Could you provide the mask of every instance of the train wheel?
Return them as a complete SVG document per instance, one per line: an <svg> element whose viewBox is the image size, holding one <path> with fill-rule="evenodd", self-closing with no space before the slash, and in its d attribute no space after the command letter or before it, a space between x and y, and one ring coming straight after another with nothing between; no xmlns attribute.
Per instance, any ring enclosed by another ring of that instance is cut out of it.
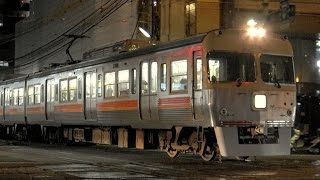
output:
<svg viewBox="0 0 320 180"><path fill-rule="evenodd" d="M180 152L174 149L170 148L169 147L166 151L169 157L173 158L178 156Z"/></svg>
<svg viewBox="0 0 320 180"><path fill-rule="evenodd" d="M211 146L205 145L205 149L204 150L200 155L202 159L206 161L210 161L214 159L216 155L216 150L214 149L217 149L213 146Z"/></svg>
<svg viewBox="0 0 320 180"><path fill-rule="evenodd" d="M202 149L200 155L203 160L205 161L209 161L213 160L216 156L217 152L217 149L215 145L213 144L215 143L211 143L207 142L203 145L205 146L202 146L203 150Z"/></svg>

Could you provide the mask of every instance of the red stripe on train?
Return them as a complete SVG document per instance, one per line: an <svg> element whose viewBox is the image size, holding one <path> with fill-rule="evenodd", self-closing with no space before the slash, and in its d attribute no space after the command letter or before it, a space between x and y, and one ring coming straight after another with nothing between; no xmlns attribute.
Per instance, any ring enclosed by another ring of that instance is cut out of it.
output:
<svg viewBox="0 0 320 180"><path fill-rule="evenodd" d="M97 111L112 111L129 110L137 110L138 108L138 101L136 100L131 100L129 101L121 101L105 102L97 103Z"/></svg>
<svg viewBox="0 0 320 180"><path fill-rule="evenodd" d="M54 106L54 111L59 112L65 112L70 113L83 112L83 109L82 104L59 104L61 105Z"/></svg>
<svg viewBox="0 0 320 180"><path fill-rule="evenodd" d="M158 104L159 108L162 109L166 109L183 108L191 108L191 98L189 97L177 97L175 98L167 98L159 99Z"/></svg>

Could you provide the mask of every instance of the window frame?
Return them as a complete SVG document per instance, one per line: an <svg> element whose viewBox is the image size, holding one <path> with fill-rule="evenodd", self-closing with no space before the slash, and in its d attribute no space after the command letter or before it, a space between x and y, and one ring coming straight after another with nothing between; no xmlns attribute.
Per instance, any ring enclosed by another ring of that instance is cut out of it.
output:
<svg viewBox="0 0 320 180"><path fill-rule="evenodd" d="M127 97L129 96L130 86L130 70L128 69L124 69L122 70L118 70L116 73L116 81L117 93L117 97ZM123 71L127 71L127 77L126 81L120 82L120 80L119 73L121 72L125 72ZM127 94L123 94L123 95L120 94L120 90L119 85L121 85L122 84L127 84L127 89L124 91L127 91Z"/></svg>
<svg viewBox="0 0 320 180"><path fill-rule="evenodd" d="M169 80L170 82L169 86L170 94L184 94L188 93L188 70L189 72L188 63L188 58L178 58L180 59L175 59L170 61L170 70L169 68L170 72L168 73L170 73ZM186 88L178 90L172 90L173 84L172 78L174 77L178 77L179 76L186 76ZM186 72L185 74L181 74L173 76L173 70L172 65L174 62L178 62L179 61L186 61Z"/></svg>
<svg viewBox="0 0 320 180"><path fill-rule="evenodd" d="M159 88L161 92L166 92L167 90L168 85L167 84L168 67L166 62L162 63L160 65L160 76L159 74L160 78L159 77L160 82L159 85L160 87ZM163 83L164 85L164 90L161 86Z"/></svg>
<svg viewBox="0 0 320 180"><path fill-rule="evenodd" d="M131 94L136 94L137 90L137 70L136 68L132 68L130 73L132 74L130 74L131 78L131 84L130 82L131 90Z"/></svg>
<svg viewBox="0 0 320 180"><path fill-rule="evenodd" d="M59 81L59 89L58 87L59 93L59 101L60 103L77 102L78 98L78 84L77 77L69 77L71 78L67 78L61 79ZM74 99L70 100L70 81L73 81L71 80L75 80L75 89L72 89L74 92L75 90ZM66 90L62 91L61 86L61 85L63 81L66 81L67 83L67 90ZM65 92L66 91L66 93L67 97L65 101L62 101L62 92Z"/></svg>
<svg viewBox="0 0 320 180"><path fill-rule="evenodd" d="M109 72L105 72L104 75L103 87L104 87L103 97L106 99L115 98L117 97L117 86L116 81L117 83L117 79L116 77L117 73L116 72L118 71L111 71ZM106 84L106 80L107 80L106 76L107 74L111 74L113 73L114 75L114 79L113 84ZM106 94L108 89L107 88L108 85L113 86L112 92L110 92L114 94L111 96L107 96L107 94Z"/></svg>

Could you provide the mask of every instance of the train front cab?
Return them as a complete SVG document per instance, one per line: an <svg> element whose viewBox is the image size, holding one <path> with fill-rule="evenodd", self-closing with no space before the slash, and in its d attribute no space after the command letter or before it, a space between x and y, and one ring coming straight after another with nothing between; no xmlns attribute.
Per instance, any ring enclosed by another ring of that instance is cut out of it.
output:
<svg viewBox="0 0 320 180"><path fill-rule="evenodd" d="M203 77L209 77L203 81L204 83L205 118L210 126L214 128L219 151L222 156L243 156L276 155L286 155L290 154L290 141L291 129L295 115L295 97L294 70L292 58L293 53L292 48L287 39L278 37L270 34L263 38L256 38L248 37L246 32L237 32L231 31L218 31L209 33L204 40L203 44L204 48L204 62L207 66L203 73Z"/></svg>

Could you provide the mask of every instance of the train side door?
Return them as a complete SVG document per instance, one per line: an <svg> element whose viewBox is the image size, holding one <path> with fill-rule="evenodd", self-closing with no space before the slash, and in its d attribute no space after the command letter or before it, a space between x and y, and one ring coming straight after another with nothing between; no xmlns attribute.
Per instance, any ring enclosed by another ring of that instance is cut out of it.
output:
<svg viewBox="0 0 320 180"><path fill-rule="evenodd" d="M193 92L192 90L193 108L193 116L195 120L201 120L203 117L202 106L203 102L202 85L202 59L201 52L200 50L198 51L194 51L193 54L193 81L192 86Z"/></svg>
<svg viewBox="0 0 320 180"><path fill-rule="evenodd" d="M84 77L84 91L85 95L84 100L84 109L85 119L88 120L96 120L97 116L96 109L96 100L97 102L96 93L96 87L97 83L96 76L96 72L94 71L88 71L90 72L85 72Z"/></svg>
<svg viewBox="0 0 320 180"><path fill-rule="evenodd" d="M45 110L46 120L53 120L54 118L54 110L55 90L54 79L48 79L50 80L46 80L46 85L45 102Z"/></svg>
<svg viewBox="0 0 320 180"><path fill-rule="evenodd" d="M139 100L140 116L142 120L158 120L158 98L157 93L158 81L158 63L155 61L143 61L140 65L140 74L139 95L140 99Z"/></svg>

